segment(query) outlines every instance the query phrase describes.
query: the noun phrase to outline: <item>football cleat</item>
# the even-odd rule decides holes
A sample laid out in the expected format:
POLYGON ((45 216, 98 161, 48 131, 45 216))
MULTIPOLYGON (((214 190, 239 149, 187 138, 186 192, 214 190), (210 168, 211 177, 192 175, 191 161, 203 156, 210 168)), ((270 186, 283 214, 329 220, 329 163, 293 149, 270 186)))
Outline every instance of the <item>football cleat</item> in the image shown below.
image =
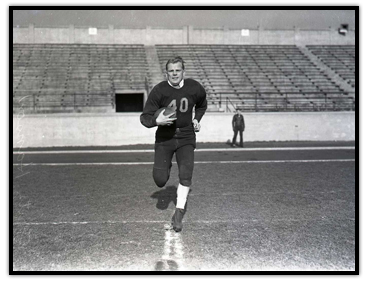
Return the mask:
POLYGON ((182 220, 185 213, 186 212, 182 209, 177 208, 176 207, 175 212, 172 218, 172 226, 174 231, 179 232, 181 231, 183 226, 182 224, 182 220))

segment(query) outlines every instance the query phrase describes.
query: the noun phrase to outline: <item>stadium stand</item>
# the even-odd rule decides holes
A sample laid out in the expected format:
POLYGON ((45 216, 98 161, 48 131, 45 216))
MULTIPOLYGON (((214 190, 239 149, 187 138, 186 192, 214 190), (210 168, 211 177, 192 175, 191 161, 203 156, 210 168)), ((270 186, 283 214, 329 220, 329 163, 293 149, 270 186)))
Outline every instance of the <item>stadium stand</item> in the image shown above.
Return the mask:
MULTIPOLYGON (((186 62, 186 77, 191 77, 199 81, 205 88, 208 94, 209 110, 216 111, 232 111, 238 107, 245 111, 318 111, 355 110, 355 92, 351 93, 341 88, 331 76, 324 71, 295 45, 157 45, 153 46, 108 44, 13 44, 13 110, 26 107, 33 112, 67 112, 90 111, 115 107, 115 95, 118 90, 144 90, 148 92, 163 78, 167 59, 175 55, 180 55, 186 62)), ((346 46, 339 48, 332 46, 308 46, 308 48, 328 66, 351 84, 355 86, 355 46, 346 46)))
POLYGON ((167 59, 174 55, 181 55, 187 61, 187 76, 198 79, 207 90, 210 104, 215 105, 222 102, 227 109, 230 105, 231 110, 237 107, 245 111, 273 111, 326 110, 354 110, 354 95, 350 95, 341 88, 302 53, 297 46, 291 45, 167 45, 158 45, 156 46, 162 70, 167 59))
POLYGON ((31 108, 35 111, 72 111, 84 109, 90 109, 95 112, 98 107, 114 107, 114 96, 116 90, 128 90, 145 89, 145 79, 147 75, 147 64, 145 51, 143 45, 115 45, 59 44, 13 44, 13 104, 18 107, 21 99, 21 106, 31 108))
POLYGON ((355 45, 307 45, 306 47, 324 63, 330 68, 335 71, 338 75, 349 83, 353 87, 355 87, 355 45))

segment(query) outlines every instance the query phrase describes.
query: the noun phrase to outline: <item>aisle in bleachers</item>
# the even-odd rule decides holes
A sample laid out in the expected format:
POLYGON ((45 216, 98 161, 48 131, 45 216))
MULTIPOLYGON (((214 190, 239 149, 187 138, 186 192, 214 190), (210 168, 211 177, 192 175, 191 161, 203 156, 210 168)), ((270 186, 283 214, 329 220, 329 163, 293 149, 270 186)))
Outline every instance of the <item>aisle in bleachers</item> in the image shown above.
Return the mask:
POLYGON ((233 108, 238 107, 248 111, 277 110, 328 110, 351 109, 354 105, 354 98, 342 89, 304 55, 297 46, 289 45, 156 45, 157 50, 163 72, 165 63, 170 56, 181 55, 187 63, 187 77, 193 77, 203 84, 209 96, 210 103, 215 104, 222 102, 233 108))
POLYGON ((353 87, 355 87, 355 45, 310 45, 306 47, 324 63, 330 68, 338 74, 345 80, 353 87))

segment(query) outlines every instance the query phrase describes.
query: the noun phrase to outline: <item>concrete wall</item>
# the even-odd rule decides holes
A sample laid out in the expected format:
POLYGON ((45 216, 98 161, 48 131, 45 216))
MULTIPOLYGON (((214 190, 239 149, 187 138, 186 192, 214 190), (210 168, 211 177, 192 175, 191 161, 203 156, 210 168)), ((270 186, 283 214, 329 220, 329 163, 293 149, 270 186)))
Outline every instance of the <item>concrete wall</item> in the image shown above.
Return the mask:
POLYGON ((259 40, 260 44, 287 44, 292 45, 297 43, 295 39, 295 31, 293 30, 284 30, 280 31, 274 30, 262 30, 264 31, 260 32, 260 36, 259 40))
POLYGON ((115 29, 114 32, 114 41, 109 43, 120 44, 141 44, 145 41, 146 31, 145 29, 115 29))
MULTIPOLYGON (((130 114, 126 113, 118 114, 63 114, 41 115, 27 115, 22 113, 13 116, 13 148, 39 147, 80 146, 115 146, 133 144, 153 144, 156 128, 148 129, 141 125, 139 119, 139 114, 130 114)), ((245 141, 343 141, 355 140, 355 112, 328 112, 324 113, 243 113, 246 125, 244 136, 245 141)), ((202 120, 202 130, 197 135, 197 142, 227 142, 233 135, 231 124, 233 114, 219 113, 207 113, 202 120)))
MULTIPOLYGON (((65 39, 69 41, 69 29, 67 28, 54 29, 52 28, 35 28, 34 31, 34 43, 64 43, 65 39)), ((69 43, 71 42, 66 42, 69 43)))
POLYGON ((29 43, 33 43, 33 38, 30 38, 30 34, 31 35, 28 29, 24 28, 13 28, 13 43, 19 43, 23 44, 29 43))
POLYGON ((337 29, 332 28, 328 30, 301 30, 297 29, 285 30, 265 30, 261 28, 249 30, 249 36, 242 36, 241 30, 231 30, 225 27, 221 29, 195 29, 191 26, 185 27, 181 29, 169 29, 148 27, 144 29, 120 29, 113 26, 98 28, 96 35, 90 35, 88 27, 75 27, 71 24, 69 27, 51 28, 37 27, 31 25, 28 27, 13 27, 13 43, 62 43, 66 44, 70 43, 91 44, 142 44, 146 45, 165 44, 294 44, 298 45, 319 44, 348 44, 355 45, 355 30, 349 30, 346 36, 339 35, 337 29))

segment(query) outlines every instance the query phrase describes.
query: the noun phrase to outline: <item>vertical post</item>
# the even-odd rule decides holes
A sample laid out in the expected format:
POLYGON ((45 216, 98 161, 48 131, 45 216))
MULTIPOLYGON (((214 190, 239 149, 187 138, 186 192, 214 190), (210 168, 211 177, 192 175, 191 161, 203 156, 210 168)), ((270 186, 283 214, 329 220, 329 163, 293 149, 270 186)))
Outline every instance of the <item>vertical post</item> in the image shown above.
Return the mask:
POLYGON ((152 30, 151 26, 146 26, 145 35, 145 45, 153 45, 153 43, 151 41, 151 28, 152 30))
POLYGON ((332 39, 334 31, 333 30, 331 26, 329 28, 329 44, 332 44, 332 39))
POLYGON ((221 110, 222 107, 222 95, 220 92, 220 99, 219 104, 221 110))
POLYGON ((193 26, 188 26, 188 36, 187 40, 188 44, 192 44, 193 30, 193 26))
POLYGON ((298 43, 300 28, 295 26, 294 27, 294 45, 299 45, 298 43))
POLYGON ((287 107, 288 103, 288 93, 286 93, 285 100, 285 109, 287 112, 287 108, 288 106, 287 107))
POLYGON ((325 93, 325 101, 324 108, 326 112, 327 109, 327 93, 325 93))
POLYGON ((257 112, 258 111, 257 108, 257 97, 258 95, 256 91, 255 96, 255 111, 257 112))
POLYGON ((74 25, 72 24, 70 25, 69 26, 69 43, 73 44, 74 42, 75 44, 74 31, 74 25))
POLYGON ((188 38, 189 40, 188 31, 188 26, 183 26, 183 30, 182 41, 183 44, 189 44, 188 38))
POLYGON ((258 44, 261 44, 262 42, 262 38, 263 28, 260 24, 258 27, 258 44))
POLYGON ((115 44, 114 30, 114 26, 112 25, 110 25, 108 26, 109 30, 109 44, 115 44))
POLYGON ((34 29, 35 25, 34 24, 30 24, 29 27, 29 34, 28 43, 35 43, 35 38, 34 29))
POLYGON ((229 28, 226 26, 224 26, 223 29, 223 37, 222 35, 223 44, 229 44, 228 41, 229 28))

